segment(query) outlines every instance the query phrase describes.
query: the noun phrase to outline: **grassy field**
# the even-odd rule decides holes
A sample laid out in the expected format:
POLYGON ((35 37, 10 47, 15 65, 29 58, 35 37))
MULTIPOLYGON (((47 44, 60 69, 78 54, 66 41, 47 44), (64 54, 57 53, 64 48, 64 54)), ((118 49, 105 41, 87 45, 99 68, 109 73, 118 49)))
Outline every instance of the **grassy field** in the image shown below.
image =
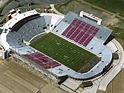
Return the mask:
POLYGON ((38 40, 34 42, 32 42, 30 46, 31 46, 40 51, 51 57, 65 65, 70 68, 76 71, 78 71, 86 64, 95 57, 95 55, 75 45, 55 35, 51 33, 48 33, 38 40))
POLYGON ((115 13, 120 13, 118 14, 124 17, 124 0, 84 0, 90 3, 105 9, 115 13))
POLYGON ((124 49, 124 25, 123 27, 124 23, 124 20, 118 19, 120 21, 114 25, 108 25, 108 29, 109 28, 113 30, 112 35, 116 37, 114 38, 117 39, 124 49))
POLYGON ((69 2, 62 4, 56 4, 55 7, 58 11, 64 14, 66 14, 70 11, 74 12, 78 14, 81 12, 79 11, 85 10, 87 12, 91 12, 90 9, 90 8, 94 9, 95 8, 82 4, 82 2, 80 1, 74 0, 70 0, 69 2))

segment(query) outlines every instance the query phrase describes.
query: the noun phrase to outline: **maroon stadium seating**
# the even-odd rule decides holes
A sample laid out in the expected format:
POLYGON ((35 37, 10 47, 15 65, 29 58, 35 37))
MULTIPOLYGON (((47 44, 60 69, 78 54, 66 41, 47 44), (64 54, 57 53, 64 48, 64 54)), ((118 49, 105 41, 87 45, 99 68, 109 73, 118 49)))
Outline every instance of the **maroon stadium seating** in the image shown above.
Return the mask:
POLYGON ((74 42, 79 42, 77 43, 84 45, 82 46, 87 46, 88 44, 96 34, 97 33, 99 29, 93 26, 91 26, 91 25, 84 22, 76 18, 71 22, 71 23, 62 34, 64 36, 65 36, 70 39, 76 41, 74 42))
POLYGON ((60 65, 58 62, 54 61, 48 57, 43 54, 36 52, 37 53, 28 54, 24 54, 23 56, 34 62, 43 67, 46 69, 52 68, 56 67, 60 65))

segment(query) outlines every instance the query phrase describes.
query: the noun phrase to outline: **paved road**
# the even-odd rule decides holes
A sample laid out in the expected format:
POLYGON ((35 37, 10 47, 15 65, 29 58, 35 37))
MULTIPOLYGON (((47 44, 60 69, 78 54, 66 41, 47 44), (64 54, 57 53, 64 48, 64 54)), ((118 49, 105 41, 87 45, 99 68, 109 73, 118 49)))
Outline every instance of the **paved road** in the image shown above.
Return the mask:
MULTIPOLYGON (((14 0, 10 4, 6 6, 5 9, 3 9, 2 13, 0 14, 5 15, 10 10, 14 8, 18 8, 19 6, 25 6, 31 3, 32 1, 33 3, 40 3, 41 4, 41 6, 48 5, 48 4, 61 4, 61 3, 65 3, 68 2, 69 0, 17 0, 17 1, 14 1, 14 0)), ((5 2, 6 0, 3 0, 5 2)), ((7 0, 8 1, 8 0, 7 0)), ((33 6, 33 5, 32 5, 33 6)), ((39 6, 38 7, 39 7, 39 6)))
MULTIPOLYGON (((1 0, 0 3, 0 7, 1 7, 9 0, 1 0)), ((3 18, 3 16, 0 16, 0 20, 4 19, 3 18)))
POLYGON ((0 3, 0 7, 1 7, 9 0, 1 0, 0 3))

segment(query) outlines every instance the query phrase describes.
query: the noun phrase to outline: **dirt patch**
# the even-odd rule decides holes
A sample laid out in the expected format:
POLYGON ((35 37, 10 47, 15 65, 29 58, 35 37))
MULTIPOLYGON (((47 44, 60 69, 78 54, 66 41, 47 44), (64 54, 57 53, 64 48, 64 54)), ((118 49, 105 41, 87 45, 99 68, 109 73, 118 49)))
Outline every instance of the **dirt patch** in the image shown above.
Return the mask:
POLYGON ((104 12, 102 12, 103 14, 109 17, 113 16, 112 15, 108 13, 104 12))
POLYGON ((115 26, 119 21, 118 18, 114 18, 107 20, 109 22, 106 22, 106 26, 111 25, 111 26, 115 26))
POLYGON ((111 20, 110 25, 114 26, 114 25, 118 23, 120 21, 116 18, 115 18, 111 20))

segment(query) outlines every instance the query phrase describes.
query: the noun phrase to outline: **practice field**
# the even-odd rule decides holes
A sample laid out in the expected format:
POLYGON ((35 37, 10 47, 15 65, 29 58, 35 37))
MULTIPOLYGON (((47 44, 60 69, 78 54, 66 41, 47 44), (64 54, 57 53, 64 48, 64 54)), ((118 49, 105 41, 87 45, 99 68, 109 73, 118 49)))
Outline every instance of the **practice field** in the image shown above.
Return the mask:
POLYGON ((61 63, 72 69, 76 71, 79 71, 82 67, 88 63, 95 57, 97 56, 89 52, 88 51, 81 48, 65 40, 58 36, 53 34, 54 33, 49 33, 45 35, 41 37, 41 38, 34 42, 32 42, 30 46, 31 46, 40 51, 51 57, 61 63))

